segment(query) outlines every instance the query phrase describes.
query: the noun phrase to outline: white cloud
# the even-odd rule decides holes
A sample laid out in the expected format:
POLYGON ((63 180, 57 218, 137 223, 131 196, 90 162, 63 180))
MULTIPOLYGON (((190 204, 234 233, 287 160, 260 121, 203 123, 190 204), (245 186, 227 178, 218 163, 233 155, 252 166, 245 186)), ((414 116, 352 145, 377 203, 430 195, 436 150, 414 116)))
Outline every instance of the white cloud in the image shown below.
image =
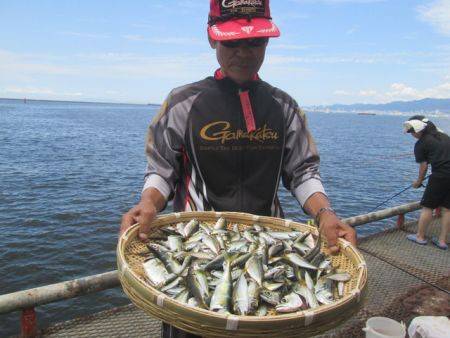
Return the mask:
POLYGON ((22 94, 41 94, 54 95, 55 93, 52 89, 46 88, 25 87, 19 88, 21 87, 12 86, 8 86, 1 91, 5 93, 22 94))
POLYGON ((272 43, 267 47, 271 50, 275 49, 278 50, 308 50, 310 49, 323 47, 323 45, 311 45, 291 44, 284 44, 276 43, 272 43))
POLYGON ((373 97, 377 95, 377 91, 375 90, 360 90, 359 92, 359 96, 366 97, 373 97))
POLYGON ((420 94, 418 90, 408 86, 406 84, 400 83, 392 83, 390 87, 390 91, 385 94, 389 97, 390 97, 398 99, 398 98, 403 99, 415 99, 420 97, 420 94))
POLYGON ((375 3, 384 2, 388 0, 291 0, 298 3, 319 3, 338 4, 351 3, 360 4, 364 4, 375 3))
POLYGON ((427 5, 419 6, 417 9, 422 20, 429 23, 434 27, 440 32, 445 35, 450 35, 450 0, 437 0, 427 5))
POLYGON ((414 88, 404 83, 392 83, 387 90, 381 92, 373 89, 360 90, 355 92, 340 89, 333 92, 335 96, 347 97, 354 101, 359 101, 362 99, 372 99, 369 101, 378 102, 376 103, 404 100, 418 100, 426 98, 450 98, 450 81, 447 81, 432 87, 422 89, 414 88))
POLYGON ((359 28, 360 27, 356 25, 352 27, 346 31, 346 35, 352 35, 356 32, 357 32, 359 28))
POLYGON ((216 63, 214 53, 192 54, 180 54, 156 56, 150 56, 128 53, 113 53, 79 54, 64 58, 59 58, 52 55, 27 55, 0 50, 0 84, 12 85, 19 82, 25 83, 31 78, 39 79, 62 76, 60 81, 66 81, 69 75, 85 81, 92 81, 92 79, 125 79, 129 80, 144 79, 177 79, 181 81, 193 80, 208 69, 215 69, 216 63))
POLYGON ((206 42, 197 38, 170 37, 158 38, 147 38, 141 35, 122 35, 122 39, 123 38, 130 41, 143 42, 157 44, 183 45, 192 45, 205 44, 206 42))
POLYGON ((333 95, 340 96, 349 96, 353 95, 352 93, 344 90, 342 90, 338 89, 340 90, 335 90, 333 93, 333 95))
POLYGON ((401 64, 405 62, 397 56, 386 54, 349 55, 337 56, 331 56, 321 55, 304 57, 290 56, 272 54, 268 54, 266 64, 275 64, 294 63, 317 64, 342 64, 346 63, 355 64, 375 64, 382 63, 397 64, 401 64))
POLYGON ((35 94, 36 95, 41 95, 54 97, 57 96, 62 97, 60 96, 67 97, 79 97, 83 96, 83 92, 57 92, 52 89, 48 88, 39 88, 27 86, 27 87, 8 86, 8 87, 1 89, 0 93, 10 94, 31 95, 35 94))
POLYGON ((102 34, 88 33, 84 33, 68 31, 59 32, 60 35, 77 37, 93 39, 106 39, 110 37, 109 35, 102 34))
POLYGON ((450 98, 450 82, 445 82, 433 87, 422 89, 422 90, 411 87, 403 83, 395 83, 391 85, 390 91, 387 92, 385 96, 388 98, 404 100, 430 98, 450 98))
POLYGON ((4 79, 15 79, 24 75, 30 76, 35 74, 58 75, 74 75, 78 73, 76 67, 64 65, 59 65, 55 63, 51 63, 55 58, 51 56, 47 56, 28 54, 23 54, 13 53, 8 51, 0 50, 0 72, 4 79))

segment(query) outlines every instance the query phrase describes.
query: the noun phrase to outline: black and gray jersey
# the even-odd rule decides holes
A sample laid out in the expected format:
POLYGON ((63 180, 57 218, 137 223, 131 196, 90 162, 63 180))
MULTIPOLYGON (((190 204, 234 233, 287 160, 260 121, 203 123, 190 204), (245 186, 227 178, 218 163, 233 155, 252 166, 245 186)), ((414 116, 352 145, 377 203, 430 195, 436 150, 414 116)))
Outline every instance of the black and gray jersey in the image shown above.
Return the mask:
POLYGON ((176 89, 171 92, 149 128, 146 147, 148 163, 145 178, 144 190, 151 187, 158 189, 168 200, 173 199, 174 211, 237 211, 269 216, 284 217, 277 193, 281 177, 285 187, 292 192, 302 206, 314 192, 324 192, 319 172, 319 154, 306 124, 306 118, 296 102, 284 92, 257 78, 245 87, 240 87, 231 80, 216 72, 215 76, 176 89))

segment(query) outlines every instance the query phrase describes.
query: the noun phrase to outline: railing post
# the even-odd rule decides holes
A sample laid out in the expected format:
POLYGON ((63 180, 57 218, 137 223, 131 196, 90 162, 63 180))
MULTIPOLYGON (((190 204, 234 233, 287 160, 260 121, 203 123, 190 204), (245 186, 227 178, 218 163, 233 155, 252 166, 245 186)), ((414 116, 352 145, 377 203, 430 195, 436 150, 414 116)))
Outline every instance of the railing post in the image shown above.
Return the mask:
POLYGON ((401 230, 405 229, 404 228, 405 215, 404 214, 400 214, 398 215, 397 224, 397 228, 401 230))
POLYGON ((37 337, 37 324, 36 315, 35 311, 33 306, 33 308, 23 309, 21 315, 21 337, 24 338, 32 338, 37 337))

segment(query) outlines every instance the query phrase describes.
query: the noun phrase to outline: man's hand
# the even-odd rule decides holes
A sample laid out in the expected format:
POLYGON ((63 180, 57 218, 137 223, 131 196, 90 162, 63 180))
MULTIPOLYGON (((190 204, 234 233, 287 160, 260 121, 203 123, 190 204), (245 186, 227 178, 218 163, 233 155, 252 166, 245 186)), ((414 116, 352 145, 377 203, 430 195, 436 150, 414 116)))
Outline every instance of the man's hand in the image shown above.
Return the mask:
POLYGON ((324 212, 320 218, 320 222, 319 227, 321 234, 325 236, 328 244, 328 248, 332 254, 336 254, 339 250, 337 243, 338 238, 343 238, 349 242, 356 246, 357 244, 357 240, 356 231, 350 226, 342 222, 334 213, 330 212, 324 212))
POLYGON ((413 182, 412 187, 416 189, 420 188, 422 185, 422 181, 418 180, 417 180, 413 182))
POLYGON ((148 239, 148 235, 151 229, 151 224, 157 215, 157 211, 155 207, 152 203, 145 203, 141 201, 140 203, 131 209, 123 215, 121 225, 120 231, 120 235, 130 227, 135 224, 139 222, 139 238, 144 241, 148 239))
POLYGON ((148 188, 142 193, 141 200, 138 204, 123 215, 120 230, 120 235, 134 224, 139 223, 139 238, 143 241, 147 240, 152 227, 151 224, 156 217, 158 212, 164 208, 166 201, 162 194, 156 188, 148 188))

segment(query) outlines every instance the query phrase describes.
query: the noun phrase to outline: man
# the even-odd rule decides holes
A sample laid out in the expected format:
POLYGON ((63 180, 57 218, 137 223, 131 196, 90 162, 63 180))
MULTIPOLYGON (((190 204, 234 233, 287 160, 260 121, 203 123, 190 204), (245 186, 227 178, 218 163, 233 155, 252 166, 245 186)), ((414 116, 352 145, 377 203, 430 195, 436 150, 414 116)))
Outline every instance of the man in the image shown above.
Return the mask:
MULTIPOLYGON (((338 251, 337 238, 342 237, 356 245, 356 235, 353 229, 340 221, 330 206, 319 176, 319 156, 313 140, 307 128, 305 116, 296 103, 290 96, 262 81, 258 76, 258 72, 263 63, 269 38, 279 37, 280 33, 270 17, 269 0, 211 0, 208 27, 209 43, 215 51, 220 68, 215 73, 213 77, 173 90, 149 129, 147 147, 148 165, 141 202, 123 216, 121 231, 136 223, 140 224, 140 239, 146 240, 154 218, 173 197, 174 211, 209 210, 238 211, 271 216, 284 217, 277 193, 281 177, 285 187, 291 191, 306 212, 314 218, 328 242, 328 248, 333 254, 338 251)), ((178 330, 165 325, 164 336, 170 337, 183 336, 178 330)))
POLYGON ((417 234, 411 234, 407 236, 407 239, 422 245, 426 245, 427 241, 425 237, 426 230, 432 219, 432 210, 440 207, 442 209, 441 230, 439 238, 432 238, 432 243, 442 250, 448 250, 448 246, 446 242, 448 232, 450 225, 450 137, 444 133, 440 132, 433 123, 423 116, 419 115, 415 115, 404 123, 405 132, 409 133, 418 140, 415 145, 414 150, 416 161, 419 165, 419 172, 418 179, 413 182, 413 187, 417 189, 421 186, 425 178, 428 168, 428 164, 431 164, 432 170, 429 180, 421 201, 422 210, 420 215, 417 234))

